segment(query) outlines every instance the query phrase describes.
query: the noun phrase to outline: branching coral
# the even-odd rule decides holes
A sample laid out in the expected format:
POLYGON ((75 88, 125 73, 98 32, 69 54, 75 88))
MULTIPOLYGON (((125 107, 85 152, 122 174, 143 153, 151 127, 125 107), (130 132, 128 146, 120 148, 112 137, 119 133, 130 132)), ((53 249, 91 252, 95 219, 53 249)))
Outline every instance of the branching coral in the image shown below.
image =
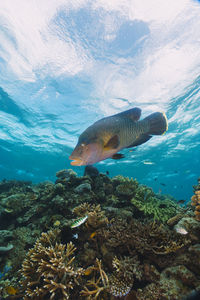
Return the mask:
POLYGON ((99 232, 104 241, 108 248, 113 249, 117 247, 118 253, 122 254, 127 252, 132 255, 137 249, 137 253, 144 254, 147 256, 151 256, 152 254, 165 255, 175 252, 189 243, 186 237, 181 236, 167 229, 164 225, 160 225, 152 222, 142 223, 137 220, 132 219, 132 220, 128 222, 122 219, 117 219, 112 222, 110 227, 99 232))
POLYGON ((101 260, 97 259, 96 258, 96 262, 95 266, 89 267, 85 272, 86 275, 91 274, 92 274, 92 279, 88 280, 85 286, 81 292, 79 293, 83 296, 88 298, 86 299, 98 299, 99 295, 105 292, 107 295, 108 291, 109 283, 108 278, 105 272, 102 268, 101 260))
POLYGON ((144 213, 145 216, 153 217, 153 219, 164 223, 169 219, 174 216, 177 212, 177 204, 169 199, 163 200, 158 199, 151 189, 144 187, 142 188, 137 190, 137 192, 135 196, 131 199, 131 203, 139 210, 144 213))
POLYGON ((83 273, 83 269, 75 267, 74 261, 75 257, 73 255, 76 249, 71 242, 66 245, 68 246, 56 242, 58 231, 54 230, 47 233, 42 233, 41 237, 35 242, 34 248, 30 249, 25 260, 24 261, 22 267, 22 272, 24 279, 22 282, 22 286, 25 291, 25 295, 24 299, 40 299, 45 296, 48 299, 69 299, 70 293, 74 286, 79 284, 78 280, 83 273))
POLYGON ((87 215, 88 217, 86 224, 93 229, 95 229, 99 228, 108 224, 108 220, 106 216, 104 211, 102 211, 100 205, 92 205, 88 203, 84 203, 79 206, 74 208, 73 213, 78 216, 81 217, 83 217, 87 215))

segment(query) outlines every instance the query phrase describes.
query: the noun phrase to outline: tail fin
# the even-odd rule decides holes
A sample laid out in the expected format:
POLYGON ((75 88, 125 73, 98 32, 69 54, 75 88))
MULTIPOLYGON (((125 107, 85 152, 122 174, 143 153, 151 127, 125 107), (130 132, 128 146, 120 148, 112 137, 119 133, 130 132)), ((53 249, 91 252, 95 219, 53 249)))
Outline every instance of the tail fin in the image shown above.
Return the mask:
POLYGON ((165 133, 167 131, 168 127, 168 123, 167 118, 165 114, 160 112, 155 112, 157 113, 154 113, 145 118, 144 120, 148 122, 149 126, 149 130, 148 134, 153 135, 161 135, 165 133))

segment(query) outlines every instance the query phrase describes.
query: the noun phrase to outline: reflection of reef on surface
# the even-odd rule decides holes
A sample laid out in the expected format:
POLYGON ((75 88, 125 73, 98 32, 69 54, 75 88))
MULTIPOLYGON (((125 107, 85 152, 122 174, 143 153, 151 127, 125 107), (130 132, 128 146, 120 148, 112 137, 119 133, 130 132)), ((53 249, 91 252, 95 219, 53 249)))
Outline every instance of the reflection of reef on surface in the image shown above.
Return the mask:
POLYGON ((193 290, 200 290, 200 223, 198 219, 198 197, 199 185, 194 187, 195 197, 192 198, 192 205, 181 207, 169 196, 155 194, 150 188, 140 184, 135 180, 119 176, 111 178, 103 174, 87 175, 79 178, 73 170, 62 170, 57 173, 56 183, 46 182, 34 185, 29 182, 7 181, 0 182, 0 221, 1 225, 0 236, 0 297, 7 299, 52 299, 56 300, 69 299, 111 299, 139 300, 148 299, 156 300, 163 299, 181 299, 193 290), (75 226, 71 226, 78 220, 75 226))

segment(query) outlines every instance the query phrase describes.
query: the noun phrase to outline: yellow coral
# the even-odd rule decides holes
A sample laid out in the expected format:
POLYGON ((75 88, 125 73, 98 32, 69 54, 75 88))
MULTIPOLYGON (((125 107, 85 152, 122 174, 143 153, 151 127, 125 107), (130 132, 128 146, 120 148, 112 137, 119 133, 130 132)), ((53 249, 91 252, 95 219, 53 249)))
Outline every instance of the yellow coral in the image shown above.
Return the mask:
POLYGON ((94 204, 92 205, 88 203, 84 203, 74 208, 73 213, 78 216, 81 217, 87 215, 88 217, 86 224, 88 226, 92 228, 92 229, 96 229, 108 224, 108 220, 106 216, 104 211, 102 211, 100 205, 96 205, 94 204))
MULTIPOLYGON (((96 265, 90 268, 90 275, 93 270, 93 276, 91 280, 88 280, 84 288, 80 293, 83 296, 88 298, 86 299, 98 299, 99 295, 103 293, 104 291, 108 290, 109 285, 109 281, 107 276, 105 272, 102 268, 102 265, 100 260, 96 259, 96 265)), ((89 274, 85 274, 88 275, 89 275, 89 274)))
POLYGON ((191 198, 191 205, 194 206, 195 206, 195 219, 198 221, 200 221, 200 190, 196 190, 194 195, 191 198))
POLYGON ((69 299, 70 293, 74 286, 79 284, 78 279, 84 272, 84 269, 75 267, 73 262, 75 258, 73 255, 76 249, 71 242, 66 245, 56 242, 56 236, 58 231, 54 230, 47 233, 42 233, 42 236, 35 242, 34 248, 30 249, 25 260, 24 261, 22 267, 22 273, 24 278, 22 285, 25 291, 25 295, 24 300, 29 299, 42 299, 44 296, 50 299, 69 299))

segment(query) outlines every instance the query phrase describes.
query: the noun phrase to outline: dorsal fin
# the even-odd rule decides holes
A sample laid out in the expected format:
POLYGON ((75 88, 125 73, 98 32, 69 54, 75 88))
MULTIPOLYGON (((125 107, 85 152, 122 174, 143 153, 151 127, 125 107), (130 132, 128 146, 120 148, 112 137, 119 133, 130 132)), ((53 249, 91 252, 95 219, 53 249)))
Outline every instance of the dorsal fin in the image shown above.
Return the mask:
POLYGON ((140 119, 141 113, 141 109, 136 107, 131 109, 130 109, 120 113, 116 114, 115 116, 123 117, 131 119, 133 121, 138 121, 140 119))

